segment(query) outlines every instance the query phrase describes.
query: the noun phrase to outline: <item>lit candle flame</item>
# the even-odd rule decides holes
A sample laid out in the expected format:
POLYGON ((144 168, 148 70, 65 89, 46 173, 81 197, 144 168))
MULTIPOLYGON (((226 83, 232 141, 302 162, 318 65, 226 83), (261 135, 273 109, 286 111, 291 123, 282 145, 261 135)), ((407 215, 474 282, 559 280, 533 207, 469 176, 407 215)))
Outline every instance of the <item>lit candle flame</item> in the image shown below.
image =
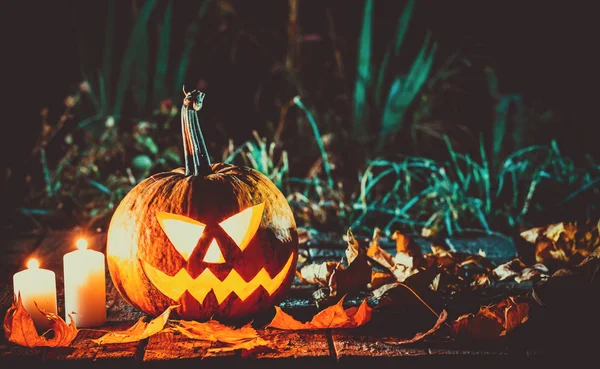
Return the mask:
POLYGON ((88 243, 86 239, 84 238, 80 238, 76 241, 76 245, 79 250, 83 250, 87 249, 88 245, 88 243))
POLYGON ((30 259, 27 264, 28 269, 39 269, 39 262, 35 259, 30 259))

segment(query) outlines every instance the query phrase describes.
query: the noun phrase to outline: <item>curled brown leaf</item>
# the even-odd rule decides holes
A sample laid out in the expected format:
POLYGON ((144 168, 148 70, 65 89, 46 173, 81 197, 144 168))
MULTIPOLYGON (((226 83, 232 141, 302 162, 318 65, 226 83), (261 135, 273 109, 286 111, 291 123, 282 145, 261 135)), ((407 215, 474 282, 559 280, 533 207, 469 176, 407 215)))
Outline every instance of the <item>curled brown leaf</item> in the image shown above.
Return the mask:
POLYGON ((542 263, 548 266, 552 269, 557 269, 569 265, 576 265, 589 255, 600 243, 600 236, 598 228, 595 223, 589 221, 580 224, 575 222, 571 223, 567 223, 563 222, 530 229, 521 233, 522 238, 535 245, 535 258, 538 263, 542 263))
POLYGON ((401 233, 401 232, 397 230, 392 234, 391 239, 396 241, 396 252, 406 254, 414 259, 419 260, 423 257, 420 247, 416 241, 410 237, 401 233))
POLYGON ((492 273, 496 278, 500 281, 518 276, 523 269, 526 265, 522 262, 520 258, 515 258, 515 259, 500 265, 495 268, 492 273))
POLYGON ((311 284, 316 284, 324 286, 327 286, 334 270, 338 264, 337 262, 330 261, 322 263, 305 265, 300 270, 300 277, 302 281, 311 284))
POLYGON ((54 347, 62 347, 69 346, 78 334, 78 330, 72 318, 70 324, 67 324, 60 316, 42 309, 40 310, 50 322, 51 330, 54 334, 53 338, 46 338, 46 333, 40 336, 38 334, 31 317, 22 304, 22 300, 20 294, 14 298, 12 306, 7 310, 3 325, 5 334, 9 341, 22 346, 33 347, 41 346, 54 347))
POLYGON ((396 263, 392 255, 391 255, 380 247, 379 242, 380 232, 379 228, 375 228, 372 240, 367 251, 367 256, 369 257, 388 270, 392 270, 396 263))
POLYGON ((354 237, 350 229, 348 232, 348 246, 346 249, 346 258, 350 264, 345 268, 340 261, 333 271, 329 280, 330 293, 332 297, 344 295, 366 289, 371 280, 372 268, 368 261, 365 248, 360 246, 358 242, 354 237))
POLYGON ((528 301, 521 297, 512 296, 492 305, 482 306, 476 314, 469 313, 461 316, 452 323, 452 332, 455 337, 459 339, 480 340, 493 340, 503 336, 528 320, 530 306, 528 301))
POLYGON ((397 281, 396 277, 386 272, 382 272, 374 271, 372 273, 371 281, 368 287, 370 289, 375 290, 384 285, 395 282, 397 281))

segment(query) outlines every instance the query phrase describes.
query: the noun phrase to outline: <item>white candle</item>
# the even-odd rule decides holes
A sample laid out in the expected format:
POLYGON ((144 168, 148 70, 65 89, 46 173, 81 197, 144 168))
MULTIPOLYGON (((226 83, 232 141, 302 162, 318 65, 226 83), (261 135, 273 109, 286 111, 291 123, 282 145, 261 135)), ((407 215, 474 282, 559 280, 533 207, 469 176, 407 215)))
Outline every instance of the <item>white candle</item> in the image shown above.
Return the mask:
POLYGON ((13 284, 15 296, 20 293, 23 306, 31 317, 38 332, 43 332, 50 329, 50 321, 38 309, 42 309, 52 313, 57 314, 56 282, 55 272, 48 270, 39 268, 39 262, 34 259, 30 259, 27 265, 28 269, 15 273, 13 277, 13 284))
POLYGON ((105 271, 105 256, 100 252, 87 249, 87 241, 84 239, 79 239, 76 244, 79 249, 64 255, 64 282, 65 304, 65 320, 70 323, 69 313, 71 314, 76 326, 79 327, 96 327, 102 325, 106 320, 106 294, 105 271))

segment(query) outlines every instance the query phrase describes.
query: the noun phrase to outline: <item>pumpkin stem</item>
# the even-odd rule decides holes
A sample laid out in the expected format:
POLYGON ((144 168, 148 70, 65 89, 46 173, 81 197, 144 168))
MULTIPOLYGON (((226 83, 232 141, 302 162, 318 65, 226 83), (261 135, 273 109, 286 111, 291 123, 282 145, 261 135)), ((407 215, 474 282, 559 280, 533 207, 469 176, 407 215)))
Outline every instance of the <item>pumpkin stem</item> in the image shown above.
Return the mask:
POLYGON ((184 88, 185 97, 183 101, 181 112, 182 128, 183 144, 185 156, 185 175, 204 176, 213 173, 211 165, 210 159, 200 125, 197 113, 202 107, 203 101, 205 94, 199 91, 195 90, 186 93, 184 88))

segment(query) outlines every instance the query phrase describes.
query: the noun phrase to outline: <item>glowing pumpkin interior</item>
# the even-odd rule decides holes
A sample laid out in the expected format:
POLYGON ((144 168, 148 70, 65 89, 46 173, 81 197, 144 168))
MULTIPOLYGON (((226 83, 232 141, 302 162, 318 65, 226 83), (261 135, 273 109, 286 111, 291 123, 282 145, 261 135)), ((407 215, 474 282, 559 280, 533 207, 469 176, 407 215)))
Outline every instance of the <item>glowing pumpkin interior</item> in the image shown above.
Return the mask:
MULTIPOLYGON (((272 278, 264 267, 249 281, 244 280, 234 267, 224 279, 220 279, 208 268, 204 269, 195 279, 183 268, 173 276, 168 275, 144 261, 144 272, 152 284, 164 295, 175 301, 179 300, 186 291, 201 303, 212 290, 218 303, 222 303, 230 294, 235 293, 239 299, 243 301, 261 285, 270 296, 278 289, 287 275, 293 263, 294 254, 291 254, 282 269, 272 278)), ((187 262, 202 238, 206 227, 204 223, 181 215, 164 212, 157 212, 156 217, 163 231, 177 252, 187 262)), ((220 222, 219 225, 235 243, 242 252, 246 248, 255 235, 260 225, 264 209, 264 202, 246 209, 220 222)), ((217 239, 213 238, 210 242, 203 259, 204 264, 222 264, 227 262, 224 257, 217 239)))

